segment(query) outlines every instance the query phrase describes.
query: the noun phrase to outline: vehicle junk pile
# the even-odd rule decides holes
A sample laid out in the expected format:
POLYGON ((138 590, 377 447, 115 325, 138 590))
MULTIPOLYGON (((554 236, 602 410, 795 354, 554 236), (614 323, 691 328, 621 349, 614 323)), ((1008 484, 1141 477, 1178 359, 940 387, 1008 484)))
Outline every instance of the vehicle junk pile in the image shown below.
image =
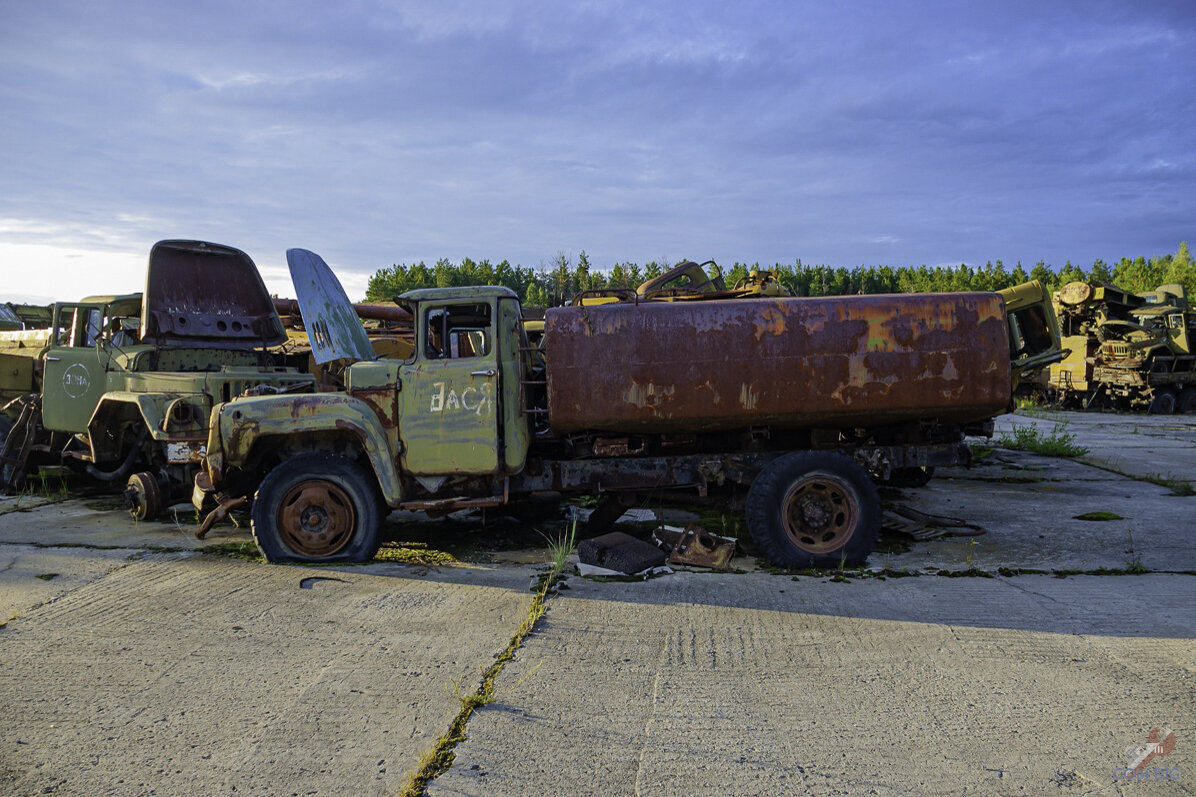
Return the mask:
POLYGON ((1070 350, 1066 358, 1045 371, 1042 387, 1062 405, 1150 412, 1160 414, 1196 412, 1196 313, 1189 307, 1183 286, 1173 283, 1145 293, 1131 293, 1112 285, 1072 281, 1054 294, 1054 304, 1061 328, 1063 348, 1070 350))
POLYGON ((507 506, 544 492, 597 495, 596 515, 610 522, 644 494, 691 495, 733 489, 746 490, 746 521, 753 540, 768 559, 789 567, 858 565, 872 552, 883 517, 874 478, 924 480, 935 466, 968 463, 967 434, 991 435, 994 417, 1011 408, 1014 385, 1023 375, 1062 356, 1050 299, 1036 282, 1004 292, 802 298, 772 296, 664 301, 633 294, 612 302, 547 309, 541 340, 529 342, 517 295, 501 287, 423 289, 397 297, 414 319, 414 350, 406 361, 379 359, 335 276, 317 254, 296 248, 287 253, 305 326, 318 331, 317 361, 345 360, 343 392, 247 396, 213 406, 205 459, 192 500, 208 515, 201 532, 234 507, 250 503, 253 539, 269 561, 360 561, 372 558, 380 543, 382 520, 391 509, 419 510, 433 517, 466 508, 507 506))
POLYGON ((149 254, 145 293, 93 297, 55 304, 42 314, 26 313, 33 327, 0 332, 0 393, 4 400, 0 421, 0 491, 11 493, 20 490, 29 469, 59 467, 88 474, 93 480, 123 490, 137 518, 152 518, 173 501, 187 498, 206 447, 211 407, 243 395, 312 392, 316 379, 284 364, 280 353, 287 336, 253 261, 242 250, 203 241, 167 240, 156 243, 149 254))

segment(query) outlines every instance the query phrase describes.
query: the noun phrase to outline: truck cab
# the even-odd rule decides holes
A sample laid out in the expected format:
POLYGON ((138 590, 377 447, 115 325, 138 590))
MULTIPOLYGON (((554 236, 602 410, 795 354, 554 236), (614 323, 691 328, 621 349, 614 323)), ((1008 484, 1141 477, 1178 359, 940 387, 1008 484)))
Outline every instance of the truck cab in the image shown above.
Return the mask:
POLYGON ((528 424, 521 405, 521 349, 526 347, 521 330, 520 305, 516 293, 501 286, 414 290, 400 297, 400 302, 410 307, 416 322, 416 345, 413 357, 398 367, 398 401, 403 470, 416 476, 453 475, 495 475, 520 471, 526 458, 529 441, 528 424))

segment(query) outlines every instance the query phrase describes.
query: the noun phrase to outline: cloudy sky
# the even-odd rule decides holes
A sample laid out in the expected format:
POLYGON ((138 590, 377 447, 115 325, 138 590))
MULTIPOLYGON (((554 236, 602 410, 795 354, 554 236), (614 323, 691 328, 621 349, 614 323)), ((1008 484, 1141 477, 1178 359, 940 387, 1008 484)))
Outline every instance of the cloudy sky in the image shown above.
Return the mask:
POLYGON ((203 238, 245 249, 259 264, 272 290, 291 296, 284 249, 298 245, 322 253, 357 299, 374 270, 399 262, 490 258, 532 267, 585 250, 594 265, 682 258, 843 265, 1074 262, 1163 254, 1196 237, 1196 4, 1192 0, 939 2, 546 2, 381 0, 215 2, 0 0, 0 295, 76 299, 88 293, 140 291, 149 247, 162 238, 203 238))

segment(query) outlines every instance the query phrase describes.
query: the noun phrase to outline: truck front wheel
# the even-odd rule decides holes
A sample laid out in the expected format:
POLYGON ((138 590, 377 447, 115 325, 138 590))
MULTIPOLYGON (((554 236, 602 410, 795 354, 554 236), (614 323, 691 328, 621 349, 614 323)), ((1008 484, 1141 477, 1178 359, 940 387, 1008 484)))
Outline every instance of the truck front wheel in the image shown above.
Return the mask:
POLYGON ((793 568, 855 566, 862 564, 873 549, 879 532, 881 513, 879 497, 875 486, 864 469, 848 457, 826 452, 799 452, 782 456, 770 463, 752 483, 747 498, 746 517, 753 539, 767 557, 778 565, 793 568))
POLYGON ((344 457, 325 453, 306 453, 286 460, 267 475, 255 495, 251 516, 253 536, 262 555, 270 562, 368 561, 378 551, 383 514, 383 503, 373 478, 361 465, 344 457))

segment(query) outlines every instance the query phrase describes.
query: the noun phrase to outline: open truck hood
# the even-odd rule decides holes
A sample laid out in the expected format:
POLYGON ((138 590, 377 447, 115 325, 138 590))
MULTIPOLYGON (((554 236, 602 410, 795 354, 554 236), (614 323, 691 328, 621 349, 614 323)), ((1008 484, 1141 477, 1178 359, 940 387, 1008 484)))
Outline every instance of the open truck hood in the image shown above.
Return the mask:
POLYGON ((155 244, 150 252, 142 312, 142 342, 188 347, 250 348, 281 345, 286 339, 285 331, 255 264, 247 254, 235 248, 201 241, 165 240, 155 244))
POLYGON ((316 362, 322 364, 336 359, 373 360, 376 355, 357 313, 338 279, 322 258, 314 252, 299 248, 287 249, 287 259, 302 316, 316 362))

